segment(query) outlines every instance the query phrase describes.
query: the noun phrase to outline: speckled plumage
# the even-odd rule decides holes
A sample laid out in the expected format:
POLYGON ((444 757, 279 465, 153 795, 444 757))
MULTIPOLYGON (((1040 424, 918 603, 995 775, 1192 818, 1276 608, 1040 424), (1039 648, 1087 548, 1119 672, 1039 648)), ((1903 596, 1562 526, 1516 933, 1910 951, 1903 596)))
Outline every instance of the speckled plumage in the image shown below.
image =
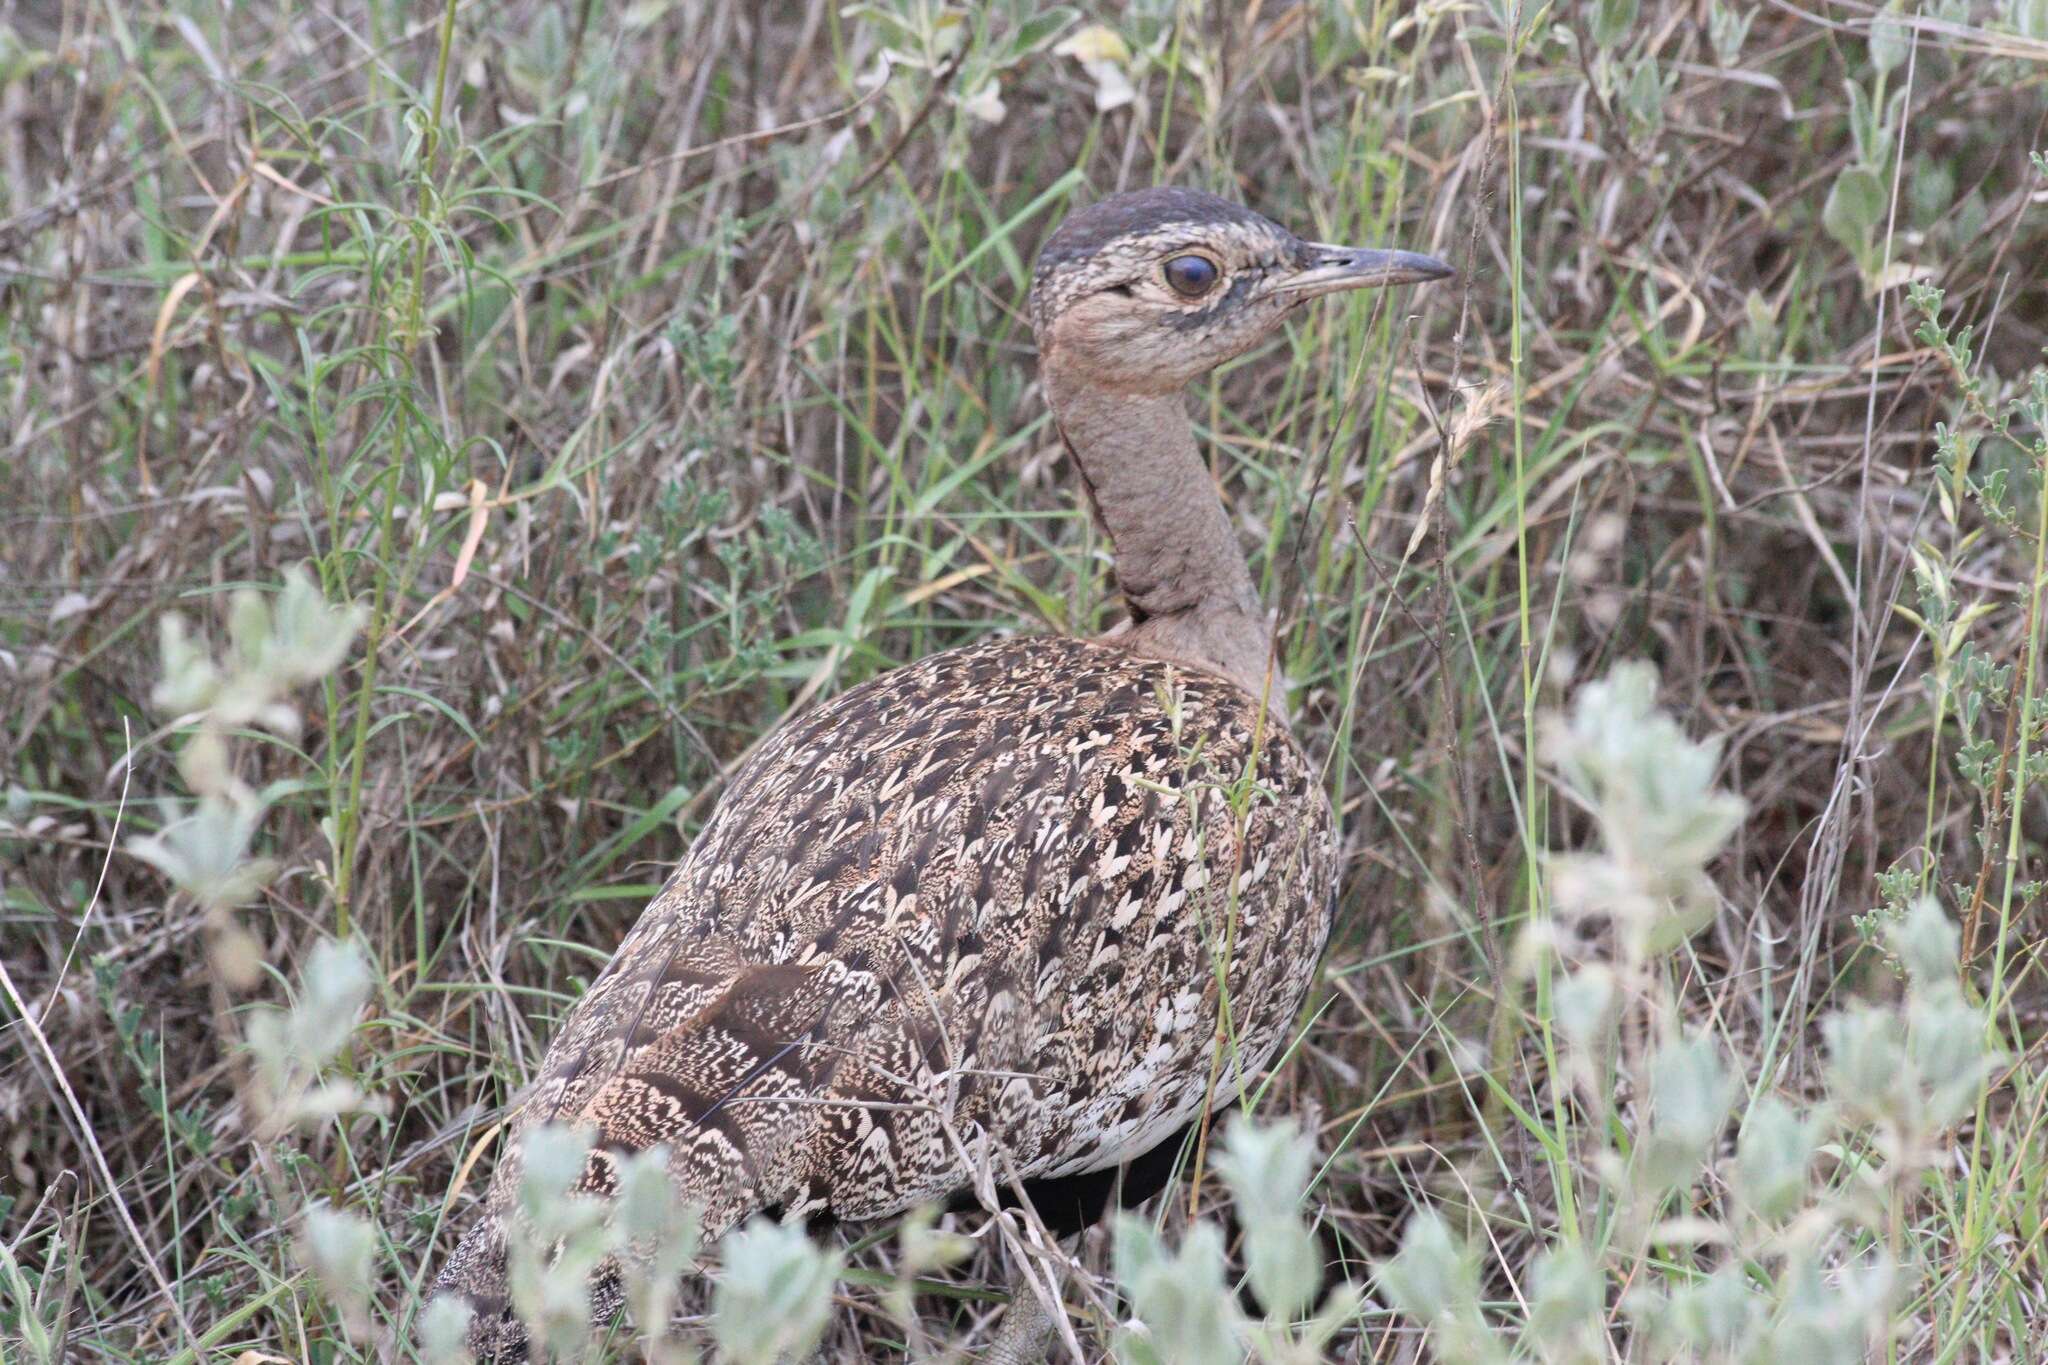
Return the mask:
POLYGON ((713 1235, 760 1207, 871 1220, 943 1197, 969 1182, 960 1141, 999 1143, 1024 1176, 1058 1176, 1117 1165, 1172 1135, 1204 1104, 1226 982, 1231 1026, 1212 1101, 1226 1104, 1285 1040, 1327 933, 1334 858, 1331 814, 1311 765, 1251 696, 1226 681, 1099 643, 1038 637, 996 640, 933 656, 855 688, 782 729, 742 768, 711 821, 552 1044, 497 1170, 485 1217, 444 1271, 441 1285, 500 1308, 504 1225, 513 1220, 523 1132, 548 1119, 593 1124, 601 1135, 583 1184, 607 1193, 613 1157, 668 1142, 671 1172, 713 1235))

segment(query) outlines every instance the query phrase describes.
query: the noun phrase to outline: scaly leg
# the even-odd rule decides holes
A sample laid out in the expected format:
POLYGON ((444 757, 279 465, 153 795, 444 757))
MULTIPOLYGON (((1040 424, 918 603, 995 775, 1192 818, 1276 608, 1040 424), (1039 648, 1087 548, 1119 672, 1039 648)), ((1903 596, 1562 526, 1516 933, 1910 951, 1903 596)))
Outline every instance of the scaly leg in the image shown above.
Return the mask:
POLYGON ((1034 1288, 1023 1274, 1012 1271, 1012 1303, 994 1340, 981 1358, 983 1365, 1041 1365, 1054 1332, 1054 1321, 1034 1288))

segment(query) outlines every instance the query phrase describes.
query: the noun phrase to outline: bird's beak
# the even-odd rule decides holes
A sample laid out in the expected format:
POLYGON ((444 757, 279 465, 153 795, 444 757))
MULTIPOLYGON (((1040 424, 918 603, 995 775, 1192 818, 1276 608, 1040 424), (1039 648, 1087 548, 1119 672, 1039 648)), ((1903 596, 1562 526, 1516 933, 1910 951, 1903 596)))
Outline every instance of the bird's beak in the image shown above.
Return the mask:
POLYGON ((1269 289, 1296 302, 1338 291, 1434 281, 1454 276, 1454 268, 1431 256, 1405 251, 1359 248, 1311 242, 1306 245, 1310 264, 1270 282, 1269 289))

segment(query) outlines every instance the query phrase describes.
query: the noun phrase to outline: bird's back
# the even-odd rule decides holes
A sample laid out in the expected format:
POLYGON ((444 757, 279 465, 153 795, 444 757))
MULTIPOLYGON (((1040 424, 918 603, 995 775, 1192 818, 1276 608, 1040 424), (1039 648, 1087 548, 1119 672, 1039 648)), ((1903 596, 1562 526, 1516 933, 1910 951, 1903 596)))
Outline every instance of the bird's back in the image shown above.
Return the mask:
POLYGON ((943 653, 868 681, 784 727, 739 772, 714 817, 552 1044, 498 1169, 485 1221, 451 1262, 442 1283, 486 1302, 518 1180, 520 1135, 546 1120, 590 1124, 599 1133, 584 1186, 605 1193, 614 1157, 666 1142, 671 1172, 713 1236, 757 1208, 861 1219, 887 1215, 962 1189, 981 1141, 1001 1149, 1019 1176, 1061 1176, 1111 1167, 1157 1145, 1210 1099, 1221 1105, 1284 1043, 1326 936, 1334 863, 1331 812, 1310 763, 1255 699, 1228 681, 1094 642, 1038 637, 1000 640, 943 653))

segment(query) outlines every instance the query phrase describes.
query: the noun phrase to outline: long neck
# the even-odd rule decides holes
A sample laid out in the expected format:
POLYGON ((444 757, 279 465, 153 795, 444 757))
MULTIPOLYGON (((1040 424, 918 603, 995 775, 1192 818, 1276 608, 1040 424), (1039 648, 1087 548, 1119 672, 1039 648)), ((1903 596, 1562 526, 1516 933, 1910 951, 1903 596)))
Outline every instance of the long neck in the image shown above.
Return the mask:
POLYGON ((1223 674, 1254 695, 1272 694, 1276 706, 1282 689, 1268 676, 1272 639, 1241 550, 1200 454, 1179 393, 1137 394, 1108 388, 1070 366, 1051 364, 1044 370, 1047 396, 1097 514, 1113 542, 1117 583, 1136 625, 1117 641, 1132 649, 1223 674))

